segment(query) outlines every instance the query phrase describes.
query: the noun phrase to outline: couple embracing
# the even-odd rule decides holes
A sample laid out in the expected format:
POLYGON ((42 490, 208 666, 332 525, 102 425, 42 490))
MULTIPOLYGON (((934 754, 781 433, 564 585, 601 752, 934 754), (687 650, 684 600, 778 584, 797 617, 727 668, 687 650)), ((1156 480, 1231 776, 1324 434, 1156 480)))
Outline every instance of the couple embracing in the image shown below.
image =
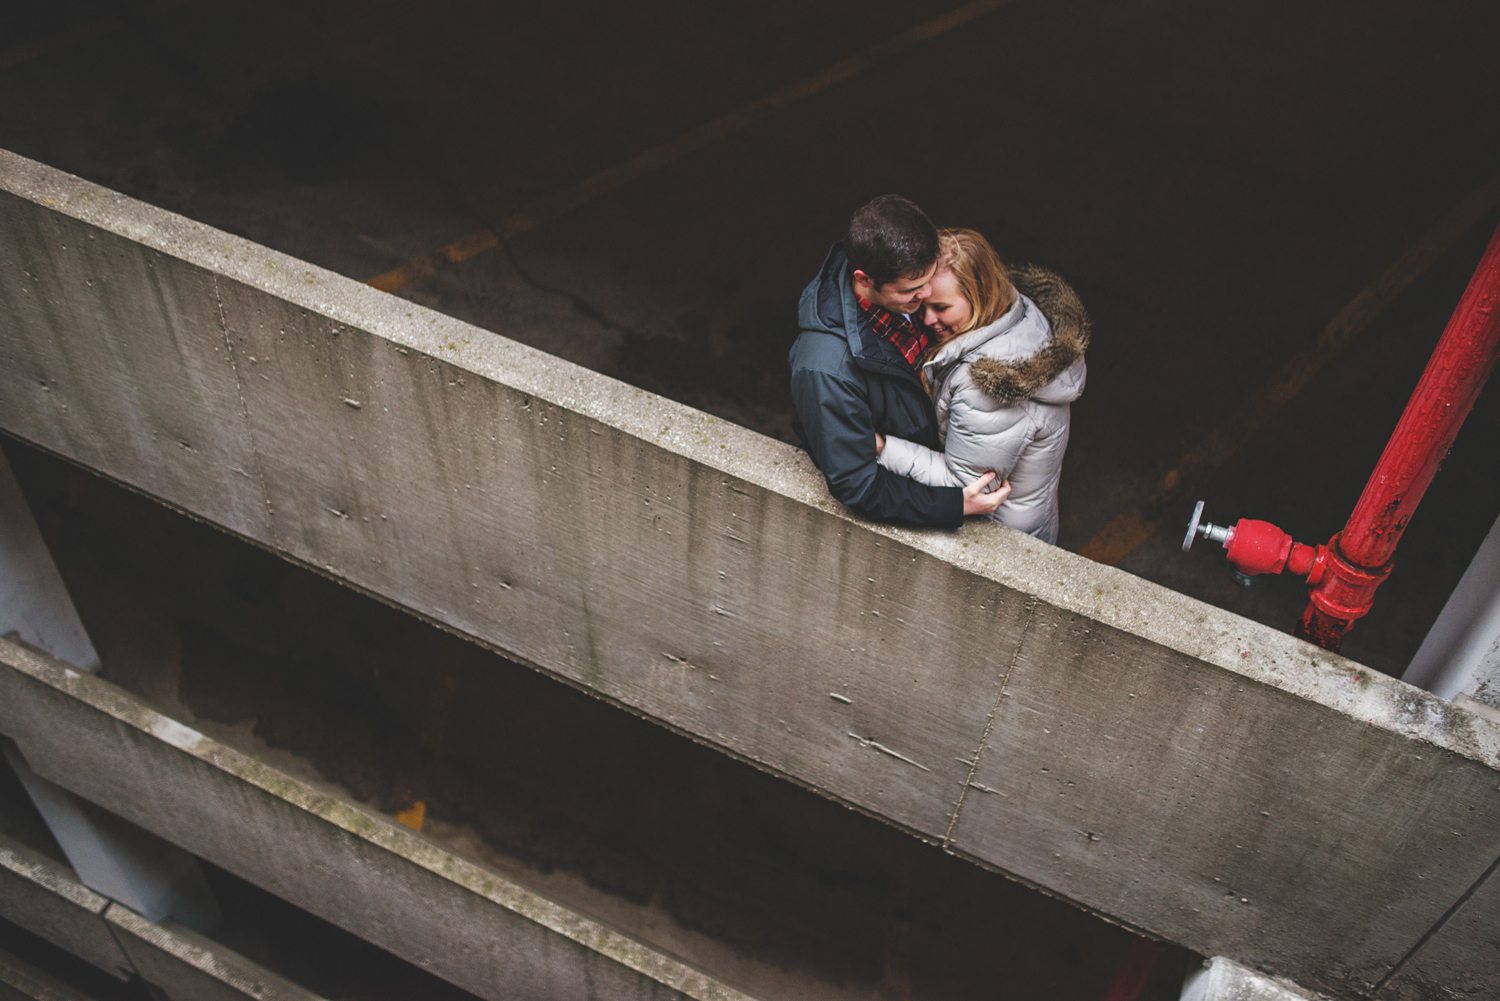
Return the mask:
POLYGON ((1007 269, 982 235, 970 229, 936 229, 919 207, 895 194, 879 197, 854 213, 846 240, 832 247, 819 274, 802 293, 799 309, 801 333, 790 352, 796 434, 823 474, 834 498, 872 518, 924 526, 957 527, 967 515, 982 515, 1055 545, 1058 531, 1058 484, 1070 426, 1069 405, 1084 389, 1090 321, 1074 291, 1054 273, 1032 265, 1007 269))

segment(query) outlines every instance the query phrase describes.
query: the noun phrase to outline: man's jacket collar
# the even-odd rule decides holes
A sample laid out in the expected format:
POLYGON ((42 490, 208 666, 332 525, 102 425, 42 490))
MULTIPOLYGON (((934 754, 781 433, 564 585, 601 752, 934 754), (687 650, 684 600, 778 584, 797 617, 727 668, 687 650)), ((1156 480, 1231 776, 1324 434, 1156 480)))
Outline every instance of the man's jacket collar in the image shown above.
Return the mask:
POLYGON ((875 334, 859 308, 857 298, 853 290, 848 261, 843 242, 839 241, 831 247, 820 272, 816 305, 817 319, 827 332, 841 334, 847 339, 852 356, 859 367, 879 374, 903 377, 921 385, 918 376, 894 345, 875 334))

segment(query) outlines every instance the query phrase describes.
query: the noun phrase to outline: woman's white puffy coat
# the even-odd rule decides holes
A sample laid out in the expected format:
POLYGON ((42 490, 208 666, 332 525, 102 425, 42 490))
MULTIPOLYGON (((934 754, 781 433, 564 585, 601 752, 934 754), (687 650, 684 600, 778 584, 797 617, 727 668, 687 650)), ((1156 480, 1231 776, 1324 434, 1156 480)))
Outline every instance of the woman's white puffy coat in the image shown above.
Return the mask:
POLYGON ((1058 485, 1070 427, 1070 403, 1082 393, 1086 379, 1085 351, 1089 336, 1089 319, 1074 291, 1052 272, 1037 267, 1021 267, 1011 275, 1019 293, 1010 309, 994 323, 958 336, 942 346, 925 365, 945 450, 939 453, 908 441, 888 437, 878 460, 888 470, 930 485, 967 485, 989 470, 1012 483, 1012 493, 991 518, 1055 545, 1058 532, 1058 485))

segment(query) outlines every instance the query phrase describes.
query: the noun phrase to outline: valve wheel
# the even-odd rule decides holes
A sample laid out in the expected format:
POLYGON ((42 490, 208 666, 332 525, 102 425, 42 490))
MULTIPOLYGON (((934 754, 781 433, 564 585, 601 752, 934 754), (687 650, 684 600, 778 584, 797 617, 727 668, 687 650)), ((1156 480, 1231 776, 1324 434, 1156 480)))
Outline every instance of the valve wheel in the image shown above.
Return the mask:
POLYGON ((1188 552, 1198 532, 1201 518, 1204 510, 1205 502, 1201 499, 1196 505, 1185 536, 1182 548, 1184 552, 1188 552))

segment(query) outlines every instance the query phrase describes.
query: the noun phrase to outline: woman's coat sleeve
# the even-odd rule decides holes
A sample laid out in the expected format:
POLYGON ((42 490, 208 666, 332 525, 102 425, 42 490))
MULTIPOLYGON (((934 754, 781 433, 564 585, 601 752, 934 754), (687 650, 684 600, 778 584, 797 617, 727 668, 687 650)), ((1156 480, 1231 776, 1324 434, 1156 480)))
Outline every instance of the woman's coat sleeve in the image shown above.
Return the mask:
POLYGON ((947 466, 944 454, 906 440, 887 436, 878 460, 879 465, 895 475, 909 478, 929 486, 961 486, 966 485, 947 466))

